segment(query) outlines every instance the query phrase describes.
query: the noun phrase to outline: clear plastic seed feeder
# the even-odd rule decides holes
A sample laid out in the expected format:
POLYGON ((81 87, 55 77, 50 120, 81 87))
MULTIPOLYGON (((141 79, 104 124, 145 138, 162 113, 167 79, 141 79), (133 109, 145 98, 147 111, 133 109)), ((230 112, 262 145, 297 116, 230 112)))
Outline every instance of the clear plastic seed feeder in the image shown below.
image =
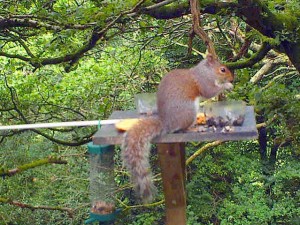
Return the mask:
POLYGON ((97 222, 103 222, 103 224, 108 224, 114 221, 117 215, 121 211, 115 208, 115 200, 114 196, 116 189, 114 178, 114 146, 110 145, 94 145, 92 142, 88 144, 88 151, 90 155, 90 193, 91 201, 90 218, 84 222, 87 224, 97 222))

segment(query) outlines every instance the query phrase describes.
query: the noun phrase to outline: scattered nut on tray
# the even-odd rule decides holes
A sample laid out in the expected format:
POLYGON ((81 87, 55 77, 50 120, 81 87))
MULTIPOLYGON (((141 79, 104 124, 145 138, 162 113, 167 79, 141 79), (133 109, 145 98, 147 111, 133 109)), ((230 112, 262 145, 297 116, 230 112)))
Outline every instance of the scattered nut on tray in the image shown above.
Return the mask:
POLYGON ((198 113, 197 116, 197 124, 200 125, 205 125, 206 123, 206 117, 204 113, 198 113))
POLYGON ((139 121, 140 120, 136 118, 134 119, 126 119, 122 120, 119 122, 115 124, 116 129, 121 132, 125 132, 126 131, 139 121))
MULTIPOLYGON (((233 117, 225 116, 227 117, 217 116, 218 117, 214 116, 207 115, 204 113, 198 113, 197 116, 197 125, 204 125, 217 127, 234 126, 242 126, 242 125, 244 121, 244 115, 239 115, 237 118, 233 117)), ((134 118, 132 119, 125 119, 115 124, 116 129, 121 132, 125 132, 138 122, 139 120, 138 118, 134 118)))
POLYGON ((236 118, 225 117, 219 116, 218 117, 208 116, 206 118, 206 125, 211 126, 219 127, 232 126, 242 126, 243 123, 245 118, 245 117, 241 115, 236 118))
POLYGON ((245 118, 243 115, 239 115, 237 118, 233 118, 226 116, 227 117, 217 116, 218 117, 213 116, 205 115, 205 113, 198 113, 197 116, 197 125, 203 125, 219 127, 232 126, 242 126, 243 123, 245 118))
POLYGON ((97 201, 96 203, 95 201, 91 208, 91 212, 97 214, 110 214, 114 212, 115 210, 115 206, 114 204, 101 201, 97 201))

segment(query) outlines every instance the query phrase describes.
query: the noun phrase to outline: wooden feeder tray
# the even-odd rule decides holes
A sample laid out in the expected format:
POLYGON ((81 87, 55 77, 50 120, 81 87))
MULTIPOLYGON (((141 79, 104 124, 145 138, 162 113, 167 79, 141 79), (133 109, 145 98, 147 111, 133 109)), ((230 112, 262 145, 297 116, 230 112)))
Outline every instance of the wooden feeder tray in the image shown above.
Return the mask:
MULTIPOLYGON (((233 130, 229 132, 222 132, 222 129, 213 130, 209 129, 205 131, 199 131, 191 129, 174 133, 167 134, 156 138, 153 141, 153 143, 172 143, 185 142, 196 141, 203 142, 201 141, 226 140, 245 140, 256 139, 258 134, 256 128, 256 124, 253 106, 246 106, 245 109, 244 120, 241 126, 233 126, 233 130)), ((104 125, 101 129, 97 131, 93 138, 93 143, 98 145, 103 144, 117 145, 122 143, 123 137, 123 133, 117 131, 114 124, 109 125, 104 125)), ((127 118, 135 119, 144 117, 139 114, 133 110, 131 111, 117 111, 113 112, 109 119, 129 119, 127 118)))
MULTIPOLYGON (((217 127, 214 129, 207 129, 203 130, 195 129, 191 129, 184 131, 163 135, 156 138, 151 142, 157 144, 157 152, 159 156, 159 160, 161 169, 163 188, 165 199, 166 221, 165 225, 186 225, 186 196, 185 183, 186 177, 185 147, 184 142, 197 141, 199 142, 220 140, 224 141, 233 140, 245 140, 256 139, 258 135, 253 106, 245 106, 244 121, 240 126, 231 126, 235 128, 225 133, 222 127, 217 127)), ((116 129, 114 124, 102 126, 100 130, 97 131, 93 138, 93 143, 99 145, 107 144, 112 145, 116 145, 121 144, 124 137, 124 132, 120 132, 116 129)), ((143 117, 136 111, 114 111, 109 119, 126 119, 130 118, 135 119, 143 117)), ((197 127, 204 127, 207 125, 203 125, 197 127)))

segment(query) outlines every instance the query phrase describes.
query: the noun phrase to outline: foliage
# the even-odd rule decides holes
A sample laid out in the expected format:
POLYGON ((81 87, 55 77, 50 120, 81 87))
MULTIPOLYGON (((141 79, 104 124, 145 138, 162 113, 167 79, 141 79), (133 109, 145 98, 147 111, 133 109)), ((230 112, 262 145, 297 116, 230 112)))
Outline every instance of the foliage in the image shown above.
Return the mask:
POLYGON ((300 146, 300 126, 298 122, 300 118, 299 111, 300 109, 299 100, 295 97, 300 86, 300 82, 287 81, 293 83, 294 87, 290 88, 286 88, 285 84, 279 83, 279 82, 273 85, 269 88, 264 90, 264 92, 259 92, 255 93, 255 97, 257 101, 257 108, 258 112, 263 113, 266 118, 270 119, 276 115, 276 123, 273 124, 276 128, 273 133, 271 134, 282 140, 292 139, 294 144, 295 149, 300 146), (296 87, 296 89, 293 88, 296 87))
POLYGON ((239 143, 230 143, 228 145, 216 148, 213 152, 208 153, 201 159, 195 161, 196 171, 192 170, 193 174, 191 180, 188 184, 189 198, 188 197, 189 208, 192 212, 193 218, 196 217, 195 224, 213 224, 217 223, 226 224, 267 224, 271 223, 280 224, 293 224, 299 217, 299 211, 298 206, 299 200, 299 178, 298 173, 299 171, 298 160, 288 155, 281 156, 279 160, 283 162, 282 166, 278 165, 278 172, 271 178, 274 183, 274 191, 269 195, 265 193, 269 182, 265 180, 270 178, 265 177, 261 169, 261 163, 258 159, 259 155, 255 148, 256 143, 245 143, 242 145, 239 143), (289 189, 284 181, 282 182, 285 178, 293 180, 292 184, 289 189), (288 206, 285 204, 289 202, 288 206))
MULTIPOLYGON (((203 57, 206 47, 201 40, 194 38, 193 43, 189 45, 191 23, 187 1, 177 1, 158 7, 159 1, 100 1, 96 0, 18 1, 0 1, 0 124, 15 124, 62 121, 107 119, 113 110, 134 109, 134 93, 155 91, 162 76, 172 68, 192 66, 203 57), (193 48, 191 54, 187 54, 189 46, 193 48)), ((299 11, 299 0, 281 1, 202 1, 203 12, 202 25, 213 40, 220 59, 224 61, 234 61, 228 66, 237 67, 234 91, 226 96, 231 99, 240 99, 255 107, 260 136, 258 140, 241 142, 227 142, 195 158, 188 166, 187 182, 188 204, 187 213, 189 225, 209 224, 299 224, 300 180, 299 155, 300 151, 299 56, 299 11), (263 53, 259 50, 263 42, 272 44, 263 53), (253 9, 256 13, 254 20, 249 13, 253 9), (253 78, 261 71, 262 75, 253 82, 253 78), (268 70, 262 68, 270 63, 268 70)), ((0 172, 49 157, 60 158, 67 161, 67 165, 50 164, 27 170, 10 177, 3 177, 0 182, 0 224, 81 224, 87 219, 90 207, 89 190, 89 166, 85 143, 89 142, 97 128, 82 128, 52 129, 0 132, 1 151, 0 160, 0 172), (2 202, 2 198, 37 207, 33 210, 2 202), (67 211, 40 209, 40 206, 67 208, 72 210, 72 218, 67 211)), ((115 159, 116 181, 119 186, 117 197, 119 207, 124 209, 116 224, 164 224, 164 205, 161 201, 149 207, 139 206, 129 185, 127 173, 123 171, 118 149, 115 159)), ((192 154, 205 143, 189 143, 187 155, 192 154)), ((159 173, 154 153, 153 165, 155 173, 159 173)), ((156 176, 156 184, 161 186, 160 177, 156 176)), ((157 201, 163 198, 160 188, 157 201)))
POLYGON ((57 224, 81 224, 82 218, 86 218, 89 200, 88 181, 89 167, 85 155, 86 149, 84 146, 80 148, 65 148, 55 144, 47 139, 37 136, 31 133, 24 133, 2 143, 1 166, 7 168, 13 168, 18 165, 51 155, 59 155, 68 160, 68 165, 50 165, 36 168, 11 177, 1 178, 0 185, 0 189, 1 197, 12 198, 21 202, 38 206, 44 205, 53 206, 63 206, 75 209, 74 218, 69 218, 67 212, 44 210, 36 210, 24 209, 8 204, 1 205, 0 216, 0 224, 38 224, 42 223, 57 224))

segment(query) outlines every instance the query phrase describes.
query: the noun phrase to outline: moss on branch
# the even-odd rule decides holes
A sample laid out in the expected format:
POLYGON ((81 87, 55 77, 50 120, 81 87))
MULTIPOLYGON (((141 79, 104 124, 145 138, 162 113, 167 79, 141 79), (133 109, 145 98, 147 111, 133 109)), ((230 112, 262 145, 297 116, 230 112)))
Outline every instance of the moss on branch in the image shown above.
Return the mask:
POLYGON ((47 157, 47 158, 34 161, 30 163, 19 166, 13 169, 5 169, 1 168, 0 171, 0 176, 4 177, 7 176, 12 176, 23 171, 35 168, 43 165, 50 164, 67 164, 67 161, 59 158, 53 157, 47 157))
POLYGON ((189 6, 189 2, 187 1, 182 3, 176 4, 174 3, 157 8, 148 10, 144 10, 142 11, 143 13, 148 15, 157 19, 168 19, 177 18, 190 13, 189 6))
POLYGON ((231 69, 239 69, 248 67, 252 67, 255 64, 263 59, 267 53, 271 50, 271 46, 270 44, 265 42, 257 52, 253 54, 250 58, 242 60, 236 62, 232 62, 226 63, 226 66, 231 69))

